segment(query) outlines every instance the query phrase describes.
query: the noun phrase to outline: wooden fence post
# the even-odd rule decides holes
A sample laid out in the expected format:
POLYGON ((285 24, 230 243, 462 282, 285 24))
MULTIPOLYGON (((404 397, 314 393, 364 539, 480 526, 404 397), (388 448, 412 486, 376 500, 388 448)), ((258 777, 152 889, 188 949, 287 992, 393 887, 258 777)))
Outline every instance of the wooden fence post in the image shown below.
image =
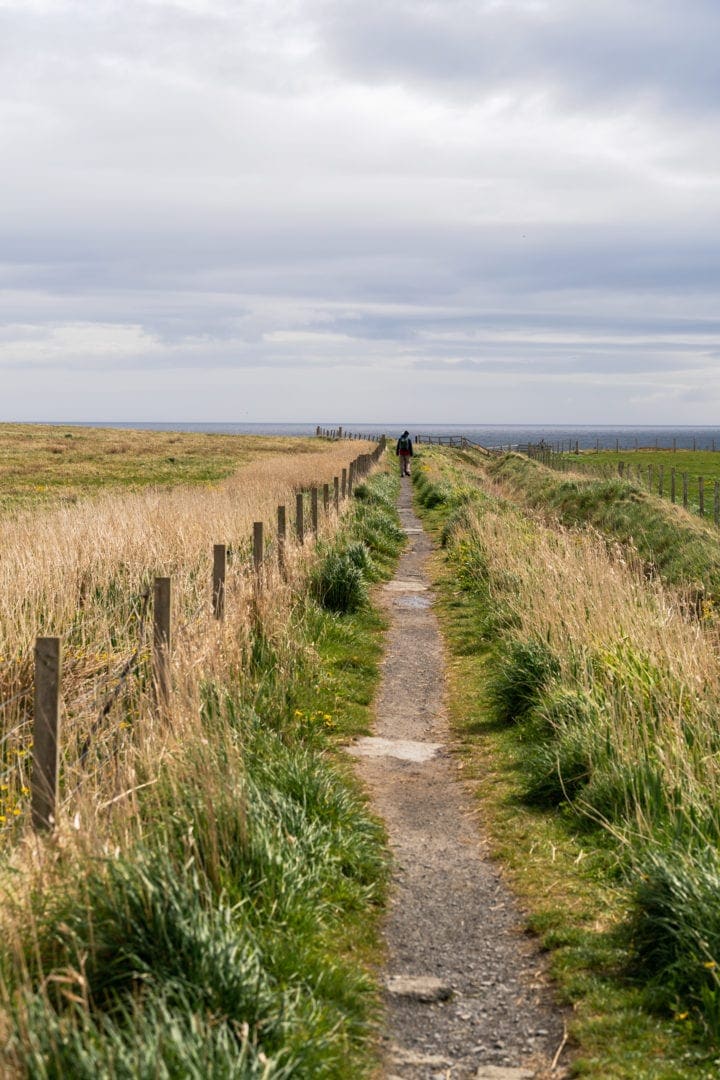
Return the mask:
POLYGON ((671 498, 671 502, 674 504, 676 501, 676 468, 672 466, 671 471, 670 490, 671 498))
POLYGON ((224 618, 225 606, 226 571, 227 563, 227 548, 225 544, 215 544, 213 550, 212 600, 214 617, 218 620, 224 618))
POLYGON ((286 508, 284 504, 277 507, 277 534, 278 556, 278 567, 281 573, 284 577, 285 569, 285 555, 286 533, 286 508))
POLYGON ((347 490, 347 469, 343 467, 341 477, 342 475, 341 484, 341 496, 343 500, 346 498, 347 490))
POLYGON ((704 477, 700 476, 698 480, 699 514, 704 517, 704 477))
POLYGON ((660 464, 658 468, 658 494, 663 497, 664 494, 664 465, 660 464))
POLYGON ((356 460, 353 460, 350 464, 348 474, 348 484, 347 489, 348 497, 352 496, 353 489, 355 478, 356 460))
POLYGON ((716 525, 720 525, 720 482, 715 481, 714 486, 714 522, 716 525))
POLYGON ((688 473, 683 471, 682 476, 682 488, 683 506, 686 510, 688 507, 688 473))
POLYGON ((339 511, 339 497, 340 481, 338 476, 333 477, 333 497, 334 509, 336 513, 339 511))
POLYGON ((153 668, 155 683, 156 703, 164 709, 169 704, 171 684, 170 670, 172 606, 171 579, 167 577, 156 577, 154 583, 153 638, 153 668))
POLYGON ((618 474, 620 478, 624 478, 624 472, 625 464, 623 461, 619 461, 621 462, 618 462, 618 474))
POLYGON ((57 821, 57 806, 60 734, 60 692, 62 672, 62 651, 60 637, 41 637, 36 639, 35 650, 35 674, 31 812, 33 828, 37 831, 52 829, 57 821))
POLYGON ((318 529, 318 488, 314 484, 311 489, 311 520, 312 530, 315 535, 317 535, 318 529))
POLYGON ((648 464, 647 469, 647 484, 648 490, 652 491, 653 479, 653 466, 648 464))
POLYGON ((253 524, 253 564, 254 572, 259 580, 264 560, 264 523, 260 521, 253 524))
POLYGON ((303 492, 298 492, 296 495, 296 532, 298 543, 302 545, 304 542, 304 497, 303 492))
POLYGON ((325 515, 327 516, 329 509, 330 498, 329 491, 329 484, 324 482, 323 487, 323 510, 325 515))

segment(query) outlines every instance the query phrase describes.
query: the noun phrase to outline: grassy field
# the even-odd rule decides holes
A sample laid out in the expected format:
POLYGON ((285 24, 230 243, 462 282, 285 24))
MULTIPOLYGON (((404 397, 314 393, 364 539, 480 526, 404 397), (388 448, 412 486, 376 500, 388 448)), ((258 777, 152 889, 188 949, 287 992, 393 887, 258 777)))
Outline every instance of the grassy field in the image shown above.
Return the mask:
MULTIPOLYGON (((616 497, 624 508, 628 484, 561 477, 532 462, 486 461, 478 456, 425 449, 413 475, 419 506, 445 547, 436 567, 443 623, 452 653, 450 706, 463 746, 467 775, 473 779, 497 849, 530 913, 529 924, 542 938, 564 999, 572 1005, 575 1075, 649 1080, 715 1077, 718 1071, 720 924, 715 915, 720 843, 717 719, 720 709, 717 673, 718 632, 713 608, 688 608, 682 581, 682 549, 674 562, 675 585, 647 573, 637 551, 598 530, 598 508, 616 497), (559 499, 570 499, 572 527, 562 524, 556 511, 559 499)), ((667 535, 667 514, 684 536, 684 513, 643 494, 642 513, 663 515, 663 526, 651 535, 667 535)), ((684 570, 686 584, 697 573, 693 550, 684 570)))
POLYGON ((720 452, 681 450, 675 451, 646 449, 636 451, 584 451, 577 455, 565 455, 570 468, 610 476, 617 476, 619 463, 624 464, 624 476, 651 491, 670 499, 672 486, 672 470, 675 469, 675 496, 677 504, 683 504, 683 474, 687 475, 687 507, 698 513, 700 504, 698 478, 704 477, 704 516, 712 521, 714 509, 714 485, 716 481, 720 482, 720 452))
POLYGON ((69 502, 111 490, 135 491, 148 487, 168 487, 180 484, 212 484, 231 476, 239 467, 259 458, 285 454, 317 453, 318 439, 244 436, 69 427, 54 425, 0 424, 0 511, 69 502))
POLYGON ((261 590, 251 572, 249 539, 253 520, 273 521, 277 504, 293 505, 296 490, 329 480, 369 445, 313 443, 307 453, 257 456, 219 484, 102 493, 78 504, 24 511, 0 521, 10 567, 0 581, 3 692, 21 690, 3 711, 2 774, 0 788, 0 928, 6 945, 0 956, 1 1071, 3 1076, 155 1078, 188 1077, 327 1077, 362 1076, 373 1070, 372 1023, 377 1001, 368 967, 377 956, 376 915, 382 902, 386 871, 383 838, 336 747, 337 740, 366 729, 381 648, 382 622, 368 603, 368 584, 389 573, 403 541, 392 506, 396 479, 381 475, 358 488, 358 498, 322 519, 317 542, 298 545, 290 533, 281 575, 271 534, 261 590), (27 833, 27 764, 33 751, 26 719, 30 703, 32 637, 40 629, 61 634, 66 658, 63 686, 62 790, 58 826, 49 843, 38 843, 27 833), (141 613, 143 589, 161 567, 173 576, 175 596, 171 694, 166 709, 157 710, 141 613), (225 619, 214 620, 209 606, 212 542, 231 545, 225 619), (128 682, 118 683, 124 663, 140 647, 128 682))

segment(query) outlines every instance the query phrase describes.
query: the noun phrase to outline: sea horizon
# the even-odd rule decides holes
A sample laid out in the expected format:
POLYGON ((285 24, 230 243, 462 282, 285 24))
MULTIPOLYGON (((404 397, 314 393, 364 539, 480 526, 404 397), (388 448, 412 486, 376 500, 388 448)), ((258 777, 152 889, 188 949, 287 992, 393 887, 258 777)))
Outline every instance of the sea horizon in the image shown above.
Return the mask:
POLYGON ((5 421, 1 422, 58 427, 84 427, 238 435, 244 434, 301 437, 314 436, 319 425, 322 430, 335 430, 340 427, 351 434, 395 437, 407 428, 412 434, 424 437, 464 436, 471 441, 490 448, 507 447, 543 442, 568 448, 577 444, 579 449, 606 448, 627 450, 646 447, 720 450, 720 425, 618 424, 482 424, 399 421, 395 423, 376 421, 357 423, 337 421, 316 423, 279 421, 240 422, 107 420, 39 420, 35 421, 5 421))

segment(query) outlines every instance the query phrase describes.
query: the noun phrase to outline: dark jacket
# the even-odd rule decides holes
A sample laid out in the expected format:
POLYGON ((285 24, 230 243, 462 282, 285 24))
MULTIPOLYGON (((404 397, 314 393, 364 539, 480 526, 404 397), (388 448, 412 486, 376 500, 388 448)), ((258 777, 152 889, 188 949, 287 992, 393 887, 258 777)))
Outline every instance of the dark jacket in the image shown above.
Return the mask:
POLYGON ((397 440, 396 451, 396 455, 399 455, 401 452, 410 456, 413 456, 413 449, 412 438, 408 435, 403 435, 397 440))

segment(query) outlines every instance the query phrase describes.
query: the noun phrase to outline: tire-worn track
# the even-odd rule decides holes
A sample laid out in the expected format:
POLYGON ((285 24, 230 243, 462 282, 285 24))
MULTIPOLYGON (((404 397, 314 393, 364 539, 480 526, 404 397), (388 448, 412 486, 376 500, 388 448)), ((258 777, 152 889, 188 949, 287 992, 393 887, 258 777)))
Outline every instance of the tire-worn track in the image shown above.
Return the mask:
POLYGON ((384 1077, 500 1079, 549 1076, 549 1065, 563 1037, 563 1015, 551 1004, 537 950, 522 932, 521 917, 495 866, 487 858, 471 798, 457 777, 457 762, 445 748, 449 737, 444 705, 444 657, 425 566, 433 547, 412 509, 410 480, 404 480, 398 509, 410 540, 395 577, 383 590, 384 604, 391 622, 382 682, 377 704, 377 739, 359 740, 352 750, 358 757, 358 772, 371 791, 374 807, 387 825, 395 861, 394 885, 385 933, 389 955, 384 1077), (426 994, 453 992, 447 1000, 419 1001, 397 991, 396 976, 430 976, 441 982, 426 994))

